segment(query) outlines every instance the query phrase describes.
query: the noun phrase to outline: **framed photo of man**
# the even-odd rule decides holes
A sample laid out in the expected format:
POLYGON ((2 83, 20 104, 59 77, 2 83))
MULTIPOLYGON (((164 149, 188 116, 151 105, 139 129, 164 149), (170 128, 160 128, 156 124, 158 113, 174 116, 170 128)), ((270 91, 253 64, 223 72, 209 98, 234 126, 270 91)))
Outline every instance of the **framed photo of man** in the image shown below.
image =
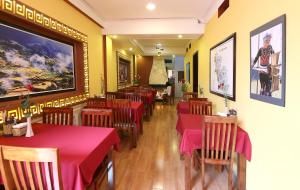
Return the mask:
POLYGON ((286 49, 286 17, 287 16, 283 15, 250 32, 250 98, 285 107, 285 85, 286 49))

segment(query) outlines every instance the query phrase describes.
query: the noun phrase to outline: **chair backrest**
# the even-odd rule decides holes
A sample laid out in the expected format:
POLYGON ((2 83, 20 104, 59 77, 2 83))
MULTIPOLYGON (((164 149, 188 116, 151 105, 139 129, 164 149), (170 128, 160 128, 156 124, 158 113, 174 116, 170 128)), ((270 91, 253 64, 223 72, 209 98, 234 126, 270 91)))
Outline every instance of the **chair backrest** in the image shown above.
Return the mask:
POLYGON ((189 98, 189 101, 208 101, 208 98, 189 98))
POLYGON ((113 119, 112 109, 85 109, 81 111, 82 124, 83 126, 87 126, 104 127, 112 127, 113 119))
POLYGON ((133 114, 132 113, 131 104, 129 100, 125 99, 117 99, 112 101, 113 115, 113 123, 114 127, 131 127, 134 122, 133 114))
POLYGON ((86 102, 87 104, 87 106, 85 107, 90 108, 106 108, 107 106, 107 99, 105 98, 88 98, 86 102))
POLYGON ((132 101, 138 102, 142 101, 141 98, 141 96, 137 93, 124 93, 124 98, 129 100, 132 101))
POLYGON ((47 124, 64 125, 73 125, 73 108, 65 108, 49 107, 45 107, 44 106, 42 115, 43 117, 43 123, 47 124))
POLYGON ((21 189, 49 189, 62 190, 63 188, 61 175, 60 164, 58 154, 58 149, 54 148, 27 148, 23 147, 1 146, 0 165, 1 174, 4 184, 6 190, 21 189))
POLYGON ((106 96, 107 100, 111 100, 119 98, 118 97, 118 92, 106 92, 106 96))
POLYGON ((138 93, 140 97, 141 101, 142 103, 143 101, 144 108, 148 109, 147 108, 149 107, 148 96, 148 92, 146 91, 142 91, 138 93))
POLYGON ((197 98, 198 97, 198 93, 192 92, 185 92, 183 95, 184 100, 188 101, 190 98, 197 98))
POLYGON ((203 121, 204 123, 202 129, 202 142, 201 157, 206 163, 217 164, 228 164, 233 161, 233 155, 235 148, 236 143, 237 125, 237 117, 231 116, 232 117, 212 116, 205 116, 203 121))
POLYGON ((206 101, 190 100, 189 103, 189 110, 190 114, 205 115, 212 115, 212 102, 206 101))

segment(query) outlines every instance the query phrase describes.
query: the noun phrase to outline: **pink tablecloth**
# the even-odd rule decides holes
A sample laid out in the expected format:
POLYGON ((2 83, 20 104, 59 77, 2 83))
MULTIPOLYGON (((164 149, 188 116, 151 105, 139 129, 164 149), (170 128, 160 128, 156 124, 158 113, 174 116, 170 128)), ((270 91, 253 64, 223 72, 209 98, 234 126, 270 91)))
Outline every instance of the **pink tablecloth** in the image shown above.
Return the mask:
MULTIPOLYGON (((203 120, 203 116, 199 115, 185 114, 179 114, 176 128, 177 130, 182 136, 180 144, 180 151, 182 154, 186 154, 191 155, 195 149, 200 149, 201 147, 202 139, 201 131, 201 127, 203 120)), ((246 159, 250 161, 251 159, 252 147, 249 136, 248 136, 247 132, 242 129, 239 126, 237 130, 236 148, 236 152, 242 154, 246 157, 246 159)))
POLYGON ((35 136, 28 138, 24 137, 0 137, 0 145, 6 145, 28 147, 40 147, 59 148, 59 155, 61 163, 61 167, 63 186, 65 190, 83 190, 86 186, 92 182, 93 175, 96 169, 103 160, 113 145, 116 149, 119 144, 120 140, 115 129, 111 128, 80 127, 78 126, 57 126, 42 124, 33 124, 33 129, 35 136))
POLYGON ((180 113, 187 114, 189 113, 189 103, 185 101, 181 101, 177 103, 177 113, 180 114, 180 113))
MULTIPOLYGON (((141 102, 131 102, 131 107, 133 111, 134 115, 134 120, 136 124, 138 130, 140 130, 141 126, 141 124, 144 112, 145 112, 143 103, 141 102)), ((112 103, 111 101, 107 101, 107 107, 110 108, 112 107, 112 103)))

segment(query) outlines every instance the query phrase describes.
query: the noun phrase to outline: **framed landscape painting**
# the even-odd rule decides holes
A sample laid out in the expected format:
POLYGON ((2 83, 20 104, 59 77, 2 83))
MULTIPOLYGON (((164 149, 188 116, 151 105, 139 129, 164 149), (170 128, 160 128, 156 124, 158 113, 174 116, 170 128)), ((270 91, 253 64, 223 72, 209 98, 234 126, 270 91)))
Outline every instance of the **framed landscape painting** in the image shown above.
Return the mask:
POLYGON ((74 59, 73 46, 69 44, 64 43, 15 27, 1 23, 0 24, 0 101, 10 99, 14 99, 23 94, 27 85, 32 85, 32 92, 29 94, 38 95, 59 92, 70 90, 75 90, 74 59))
POLYGON ((210 49, 210 92, 217 95, 222 97, 227 96, 228 99, 235 101, 235 86, 236 54, 236 32, 227 38, 216 45, 210 49))
POLYGON ((286 46, 285 42, 286 34, 285 21, 286 19, 285 14, 252 31, 250 34, 250 90, 250 98, 281 106, 285 106, 285 64, 286 51, 285 53, 286 46))

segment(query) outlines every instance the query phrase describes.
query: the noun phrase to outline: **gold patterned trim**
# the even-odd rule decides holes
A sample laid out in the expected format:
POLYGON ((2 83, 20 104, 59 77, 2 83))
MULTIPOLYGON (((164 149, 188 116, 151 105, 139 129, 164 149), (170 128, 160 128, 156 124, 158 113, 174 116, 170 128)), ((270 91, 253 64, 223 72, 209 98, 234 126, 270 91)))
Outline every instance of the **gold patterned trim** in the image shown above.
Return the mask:
MULTIPOLYGON (((68 97, 57 100, 54 100, 37 104, 30 107, 30 112, 34 115, 39 115, 42 111, 43 107, 60 107, 73 105, 85 101, 89 96, 89 80, 88 75, 89 77, 88 68, 88 39, 86 35, 46 15, 30 7, 23 3, 16 0, 0 0, 0 12, 3 11, 12 15, 17 16, 41 26, 48 29, 53 30, 61 34, 72 38, 82 42, 83 43, 83 47, 84 79, 84 93, 76 96, 68 97)), ((4 122, 3 121, 2 114, 5 111, 7 112, 7 116, 13 116, 18 119, 22 119, 28 110, 24 110, 19 107, 18 108, 10 110, 0 110, 0 123, 4 122)))
POLYGON ((66 35, 74 39, 76 39, 83 42, 87 42, 87 36, 76 30, 42 13, 28 6, 23 3, 16 0, 0 0, 0 10, 4 11, 10 14, 14 15, 43 26, 46 28, 53 30, 64 35, 66 35))

